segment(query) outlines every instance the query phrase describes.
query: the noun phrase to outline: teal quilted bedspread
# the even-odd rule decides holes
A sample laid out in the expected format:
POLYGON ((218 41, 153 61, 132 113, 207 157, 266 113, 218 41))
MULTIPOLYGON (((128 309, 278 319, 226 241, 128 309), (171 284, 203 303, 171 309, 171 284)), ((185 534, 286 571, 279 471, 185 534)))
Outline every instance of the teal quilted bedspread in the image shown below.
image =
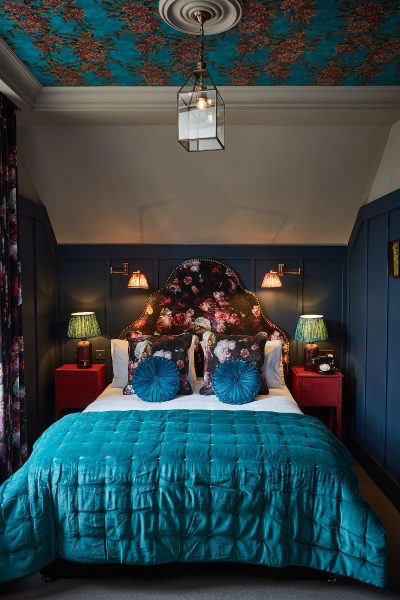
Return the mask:
POLYGON ((303 415, 245 411, 154 410, 149 412, 135 411, 90 412, 66 416, 48 429, 38 441, 28 462, 0 487, 0 580, 4 581, 33 573, 57 558, 80 562, 150 564, 183 561, 228 561, 257 563, 275 567, 294 565, 310 567, 352 577, 379 586, 384 586, 386 569, 385 533, 379 520, 359 494, 347 451, 317 419, 303 415))

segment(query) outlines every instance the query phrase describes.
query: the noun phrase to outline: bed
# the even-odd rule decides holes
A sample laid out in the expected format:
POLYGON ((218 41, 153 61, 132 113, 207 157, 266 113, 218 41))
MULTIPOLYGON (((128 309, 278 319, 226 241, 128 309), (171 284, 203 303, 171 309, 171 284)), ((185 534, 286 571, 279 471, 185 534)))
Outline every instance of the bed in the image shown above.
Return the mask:
MULTIPOLYGON (((194 374, 190 393, 166 402, 150 404, 112 383, 83 413, 68 415, 51 426, 38 440, 27 463, 0 487, 0 582, 38 571, 58 558, 81 563, 145 565, 180 562, 245 562, 273 567, 298 566, 355 578, 383 588, 386 578, 386 541, 382 524, 359 493, 349 453, 321 422, 302 413, 284 383, 248 404, 235 406, 220 402, 209 388, 204 394, 205 376, 198 380, 194 374)), ((216 261, 193 259, 180 264, 160 291, 151 296, 141 317, 122 332, 121 339, 168 333, 172 338, 190 330, 201 336, 208 329, 223 335, 258 335, 263 331, 269 340, 279 340, 284 371, 288 365, 288 341, 283 331, 264 316, 256 296, 243 289, 234 271, 216 261)))

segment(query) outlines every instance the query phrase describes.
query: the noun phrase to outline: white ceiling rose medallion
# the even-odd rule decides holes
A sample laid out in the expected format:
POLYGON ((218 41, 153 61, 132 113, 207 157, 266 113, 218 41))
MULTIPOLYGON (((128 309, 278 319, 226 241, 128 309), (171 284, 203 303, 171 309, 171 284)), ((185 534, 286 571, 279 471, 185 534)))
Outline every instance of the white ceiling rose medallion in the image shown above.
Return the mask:
POLYGON ((159 11, 160 15, 165 22, 173 28, 185 33, 195 35, 199 35, 199 24, 196 18, 195 13, 199 11, 203 11, 209 15, 205 35, 216 34, 222 33, 231 29, 239 23, 242 17, 243 9, 243 4, 241 0, 159 0, 159 11))
POLYGON ((193 70, 192 74, 179 90, 177 97, 178 131, 178 141, 189 152, 220 150, 225 150, 225 104, 208 70, 204 57, 204 35, 219 34, 235 27, 241 19, 243 10, 242 0, 159 0, 159 12, 164 21, 173 28, 188 34, 201 36, 200 49, 197 65, 193 70))

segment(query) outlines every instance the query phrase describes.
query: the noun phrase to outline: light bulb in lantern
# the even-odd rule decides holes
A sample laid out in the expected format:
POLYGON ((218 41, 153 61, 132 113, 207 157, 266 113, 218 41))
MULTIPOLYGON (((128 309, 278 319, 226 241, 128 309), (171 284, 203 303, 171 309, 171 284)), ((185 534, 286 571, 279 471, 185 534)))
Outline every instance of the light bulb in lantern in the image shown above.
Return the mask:
POLYGON ((207 107, 207 99, 202 96, 198 96, 196 101, 197 107, 197 109, 202 110, 206 109, 207 107))

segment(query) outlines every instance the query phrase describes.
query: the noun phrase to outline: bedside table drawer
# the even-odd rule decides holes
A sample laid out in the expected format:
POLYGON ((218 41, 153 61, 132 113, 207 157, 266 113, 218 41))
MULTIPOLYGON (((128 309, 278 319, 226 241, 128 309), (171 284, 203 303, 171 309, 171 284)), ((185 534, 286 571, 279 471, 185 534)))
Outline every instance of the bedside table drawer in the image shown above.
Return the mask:
POLYGON ((65 364, 55 370, 55 414, 58 419, 62 413, 69 410, 81 410, 85 408, 101 394, 105 387, 106 381, 106 368, 105 364, 95 364, 90 367, 83 369, 78 368, 76 364, 65 364))
POLYGON ((341 381, 324 380, 311 378, 306 379, 302 378, 299 384, 299 393, 298 402, 303 405, 310 404, 310 405, 327 406, 336 406, 338 402, 339 392, 339 385, 341 385, 341 381))
POLYGON ((97 390, 97 378, 94 376, 83 376, 85 377, 64 375, 56 374, 56 395, 60 401, 73 400, 76 398, 84 397, 86 399, 95 399, 97 390))

